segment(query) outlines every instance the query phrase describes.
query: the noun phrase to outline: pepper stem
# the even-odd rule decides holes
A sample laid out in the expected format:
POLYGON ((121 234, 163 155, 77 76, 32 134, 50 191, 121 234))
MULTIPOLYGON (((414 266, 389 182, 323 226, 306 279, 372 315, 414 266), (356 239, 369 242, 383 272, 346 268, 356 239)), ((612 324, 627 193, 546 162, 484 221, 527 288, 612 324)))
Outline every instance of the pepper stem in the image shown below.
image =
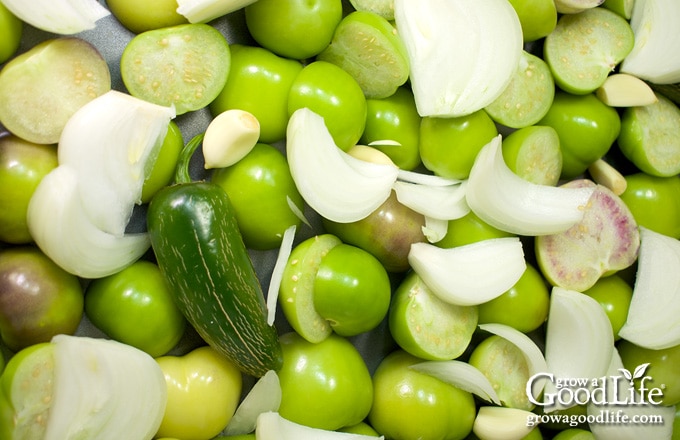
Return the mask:
POLYGON ((193 181, 190 175, 189 168, 190 162, 193 155, 197 149, 202 143, 204 136, 204 132, 193 137, 183 148, 180 153, 175 171, 175 183, 189 183, 193 181))

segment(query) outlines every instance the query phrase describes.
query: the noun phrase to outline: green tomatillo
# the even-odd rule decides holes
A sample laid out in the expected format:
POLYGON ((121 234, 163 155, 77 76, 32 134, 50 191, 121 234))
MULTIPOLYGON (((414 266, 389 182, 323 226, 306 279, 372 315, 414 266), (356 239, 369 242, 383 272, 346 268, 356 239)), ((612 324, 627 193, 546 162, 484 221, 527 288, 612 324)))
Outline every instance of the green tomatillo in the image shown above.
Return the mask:
POLYGON ((475 400, 472 394, 410 368, 414 364, 423 360, 399 350, 388 355, 380 364, 374 374, 374 400, 368 419, 369 423, 380 433, 391 439, 404 440, 417 438, 422 440, 463 439, 471 432, 476 414, 475 400))
POLYGON ((30 199, 42 178, 58 165, 56 145, 45 145, 32 143, 11 135, 0 138, 0 187, 4 189, 0 193, 0 204, 3 208, 0 212, 0 240, 11 244, 25 244, 33 241, 27 225, 27 212, 30 199))
POLYGON ((582 95, 574 95, 562 91, 558 91, 548 112, 537 124, 550 126, 556 130, 559 137, 562 156, 562 170, 561 177, 566 178, 574 178, 585 172, 590 165, 605 155, 619 135, 621 128, 621 120, 616 110, 600 101, 593 93, 582 95))
POLYGON ((466 179, 469 175, 471 169, 477 155, 482 148, 498 134, 495 123, 484 110, 479 110, 468 115, 452 118, 426 117, 422 119, 420 130, 419 149, 423 165, 429 170, 442 177, 454 179, 466 179))
POLYGON ((391 96, 380 99, 367 99, 367 115, 365 129, 359 141, 363 144, 370 145, 386 154, 400 168, 406 170, 414 170, 421 162, 418 147, 421 118, 417 111, 412 91, 404 86, 398 88, 391 96))
POLYGON ((285 230, 292 226, 300 226, 301 220, 291 207, 291 203, 301 211, 304 205, 303 200, 296 187, 290 172, 286 158, 279 150, 269 144, 257 143, 249 153, 235 164, 225 168, 216 169, 209 180, 225 189, 233 205, 241 234, 247 247, 260 250, 272 249, 280 247, 285 230))
POLYGON ((163 356, 156 360, 164 374, 168 389, 167 403, 164 416, 156 436, 198 440, 212 439, 224 429, 231 419, 238 405, 243 385, 241 373, 237 367, 210 347, 204 346, 196 349, 183 356, 163 356))
POLYGON ((155 357, 164 355, 176 345, 184 334, 185 326, 185 319, 175 304, 171 292, 157 265, 151 261, 139 260, 130 266, 115 274, 92 281, 87 288, 85 299, 85 312, 93 324, 112 338, 140 349, 155 357))
POLYGON ((360 139, 366 124, 367 106, 363 91, 355 79, 348 73, 336 65, 325 61, 316 61, 305 66, 295 79, 291 87, 288 100, 288 112, 290 116, 297 110, 306 107, 323 117, 326 125, 337 146, 346 152, 355 145, 360 139))
POLYGON ((282 417, 297 423, 312 427, 333 430, 356 424, 364 420, 370 409, 373 396, 372 383, 368 368, 357 349, 346 338, 333 334, 320 343, 310 343, 296 333, 292 332, 281 336, 284 360, 279 375, 282 391, 282 399, 279 411, 282 417))
POLYGON ((283 57, 301 60, 311 58, 321 52, 331 42, 335 29, 342 19, 343 10, 341 0, 259 0, 245 7, 245 18, 248 31, 258 44, 283 57))
POLYGON ((16 53, 19 47, 23 33, 23 22, 12 13, 0 2, 0 63, 4 63, 6 61, 16 53))
POLYGON ((0 250, 0 335, 7 347, 14 351, 42 342, 49 342, 56 334, 75 334, 83 314, 83 292, 80 281, 76 276, 67 272, 56 264, 35 246, 21 246, 0 250))
POLYGON ((317 313, 328 321, 335 332, 343 336, 353 336, 375 329, 385 317, 389 308, 391 291, 390 281, 386 270, 374 256, 358 247, 345 244, 339 244, 331 249, 321 260, 314 282, 313 302, 317 313))
POLYGON ((626 189, 620 196, 633 215, 638 224, 659 233, 680 239, 680 176, 662 177, 654 176, 640 172, 625 176, 626 189))
POLYGON ((289 115, 287 105, 289 91, 295 79, 304 66, 298 61, 282 57, 262 47, 231 44, 231 64, 227 81, 225 86, 217 97, 210 105, 210 110, 213 116, 230 109, 238 109, 247 111, 254 115, 260 124, 260 142, 267 143, 273 143, 281 140, 285 137, 287 124, 289 115))

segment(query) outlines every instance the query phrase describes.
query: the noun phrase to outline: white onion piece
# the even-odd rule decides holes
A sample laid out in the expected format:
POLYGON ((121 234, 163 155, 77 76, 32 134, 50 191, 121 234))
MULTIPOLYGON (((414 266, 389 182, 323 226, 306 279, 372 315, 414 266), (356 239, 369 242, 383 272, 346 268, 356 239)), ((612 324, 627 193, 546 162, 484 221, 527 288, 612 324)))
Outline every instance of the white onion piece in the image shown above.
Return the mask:
POLYGON ((428 243, 415 243, 411 245, 408 260, 413 270, 421 277, 423 281, 439 298, 448 303, 465 306, 476 305, 489 301, 499 296, 512 287, 519 279, 526 269, 526 264, 522 244, 518 237, 506 237, 486 240, 452 248, 441 248, 428 243))
POLYGON ((65 270, 84 278, 99 278, 118 272, 140 258, 150 248, 150 241, 146 233, 130 234, 115 236, 103 231, 93 224, 85 210, 78 192, 79 181, 75 170, 68 165, 60 165, 42 179, 30 200, 27 213, 27 219, 30 232, 35 242, 44 253, 65 270))
MULTIPOLYGON (((550 306, 547 323, 545 357, 549 372, 557 378, 600 378, 607 372, 614 348, 614 337, 610 321, 601 305, 593 298, 583 293, 554 286, 551 292, 550 306)), ((545 394, 556 392, 554 381, 548 381, 545 385, 545 394)), ((546 412, 561 409, 562 405, 557 404, 545 407, 546 412)))
POLYGON ((271 370, 265 373, 254 385, 239 405, 229 423, 223 432, 224 435, 231 436, 242 435, 251 433, 256 429, 258 415, 267 412, 275 412, 279 410, 282 397, 282 393, 279 378, 275 371, 271 370))
POLYGON ((136 439, 145 440, 152 439, 157 431, 163 417, 167 400, 167 387, 163 372, 153 358, 144 352, 125 344, 110 340, 63 335, 53 337, 55 363, 54 370, 54 387, 49 417, 47 422, 44 440, 63 440, 88 438, 102 440, 136 439))
MULTIPOLYGON (((479 325, 480 329, 491 333, 501 337, 512 343, 522 352, 527 363, 530 376, 547 371, 548 369, 546 361, 542 351, 530 337, 516 329, 507 325, 496 323, 490 323, 479 325)), ((544 381, 537 381, 538 388, 533 389, 537 396, 542 390, 544 385, 544 381)))
POLYGON ((410 63, 410 78, 418 113, 422 116, 455 117, 469 114, 485 107, 496 99, 504 90, 517 70, 523 47, 523 34, 518 16, 511 4, 506 0, 428 0, 394 0, 396 26, 405 46, 410 63))
POLYGON ((446 220, 425 216, 425 225, 421 228, 423 233, 423 234, 430 243, 436 243, 440 241, 447 235, 448 231, 448 220, 446 220))
POLYGON ((310 222, 306 217, 302 209, 296 205, 289 195, 287 195, 286 198, 287 204, 296 217, 301 220, 301 222, 311 228, 312 227, 310 222))
POLYGON ((282 281, 284 269, 292 251, 293 243, 295 238, 296 226, 292 225, 285 230, 270 280, 267 296, 267 311, 268 309, 267 321, 270 326, 274 324, 278 298, 280 287, 282 281))
POLYGON ((680 3, 676 0, 635 0, 631 14, 630 22, 635 36, 635 43, 632 50, 620 65, 620 72, 630 74, 657 84, 670 84, 680 82, 680 57, 668 55, 680 53, 680 34, 678 30, 680 26, 680 3))
POLYGON ((112 90, 85 104, 69 120, 63 130, 58 147, 59 165, 68 165, 77 172, 79 181, 78 188, 84 207, 94 224, 104 231, 119 236, 124 234, 135 204, 141 201, 143 183, 167 132, 169 122, 175 115, 174 109, 153 104, 118 91, 112 90))
POLYGON ((300 193, 308 204, 323 217, 339 223, 348 223, 363 219, 380 206, 389 196, 399 171, 398 166, 379 164, 359 160, 338 148, 328 130, 322 117, 306 107, 294 112, 289 121, 287 132, 287 157, 292 176, 300 193))
POLYGON ((433 186, 448 186, 458 184, 463 182, 463 180, 453 179, 443 177, 431 174, 426 174, 414 171, 405 170, 399 169, 397 181, 433 186))
POLYGON ((98 20, 110 15, 110 11, 96 0, 3 0, 2 4, 15 15, 23 21, 34 27, 44 31, 62 35, 70 35, 94 28, 98 20))
POLYGON ((259 415, 255 435, 257 440, 384 440, 384 436, 377 437, 359 434, 346 433, 315 428, 310 427, 296 423, 284 418, 277 412, 266 412, 259 415))
POLYGON ((680 344, 680 270, 680 240, 640 227, 641 240, 638 261, 638 268, 631 302, 626 321, 618 333, 620 337, 640 346, 652 349, 663 349, 680 344))
POLYGON ((643 401, 637 390, 632 390, 627 380, 615 380, 614 377, 621 377, 621 370, 625 368, 618 352, 615 348, 606 377, 607 383, 603 397, 608 404, 596 404, 591 401, 586 405, 587 416, 592 416, 595 421, 598 417, 602 417, 602 413, 609 411, 609 414, 616 414, 621 417, 628 417, 628 420, 646 420, 642 417, 656 417, 661 416, 664 423, 590 423, 589 427, 597 440, 628 440, 651 439, 671 439, 676 410, 675 406, 652 405, 648 403, 624 405, 613 403, 618 399, 627 398, 633 392, 637 403, 643 401), (618 397, 615 393, 614 389, 618 390, 618 397))
POLYGON ((206 23, 220 17, 243 8, 255 2, 257 0, 177 0, 178 7, 176 12, 185 17, 190 23, 206 23))
POLYGON ((535 428, 527 426, 527 421, 529 417, 536 417, 533 413, 528 411, 515 408, 502 407, 482 406, 478 412, 473 425, 473 432, 480 440, 519 440, 524 438, 535 428))
POLYGON ((435 186, 396 181, 393 186, 398 202, 427 217, 444 220, 450 220, 459 218, 465 216, 470 210, 465 199, 465 195, 467 180, 458 184, 445 186, 435 186))
POLYGON ((467 202, 473 212, 485 222, 501 230, 520 235, 534 236, 561 233, 583 219, 584 209, 595 188, 566 188, 535 184, 521 178, 508 168, 502 154, 500 134, 483 147, 476 158, 469 177, 466 195, 467 202))
POLYGON ((402 144, 395 140, 386 139, 382 140, 376 140, 369 143, 368 142, 368 146, 402 146, 402 144))
POLYGON ((441 381, 460 389, 476 395, 482 399, 497 405, 501 405, 501 401, 489 380, 481 371, 472 365, 465 362, 454 360, 446 361, 427 361, 414 364, 409 368, 436 378, 441 381))

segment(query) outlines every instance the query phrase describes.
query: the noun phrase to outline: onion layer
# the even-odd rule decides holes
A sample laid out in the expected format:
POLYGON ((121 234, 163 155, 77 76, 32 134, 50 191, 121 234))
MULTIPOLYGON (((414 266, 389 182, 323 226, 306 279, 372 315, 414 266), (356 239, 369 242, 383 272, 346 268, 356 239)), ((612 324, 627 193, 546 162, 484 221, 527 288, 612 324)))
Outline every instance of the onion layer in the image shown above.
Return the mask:
POLYGON ((294 112, 289 121, 287 132, 287 157, 293 179, 300 193, 308 204, 323 217, 339 223, 348 223, 363 219, 380 206, 389 196, 399 173, 398 166, 368 162, 356 158, 338 148, 328 130, 322 117, 308 108, 302 108, 294 112))
POLYGON ((23 21, 43 31, 64 35, 70 35, 94 28, 98 20, 109 15, 110 11, 96 0, 3 0, 2 3, 15 15, 23 21))
POLYGON ((467 245, 447 249, 443 249, 428 243, 413 243, 407 259, 413 269, 433 292, 445 302, 465 306, 481 304, 499 296, 512 287, 519 279, 527 268, 522 245, 518 237, 505 237, 503 238, 489 239, 467 245))
POLYGON ((636 279, 627 319, 619 332, 620 337, 640 346, 652 349, 663 349, 680 344, 680 270, 680 241, 640 226, 641 238, 636 279))
POLYGON ((676 0, 635 0, 631 14, 631 24, 635 37, 635 43, 633 49, 620 65, 620 72, 630 74, 657 84, 671 84, 680 82, 680 58, 669 54, 680 52, 680 35, 677 31, 680 26, 680 3, 676 0))
POLYGON ((410 78, 418 112, 422 116, 455 117, 467 115, 485 107, 495 100, 504 90, 517 69, 523 48, 523 36, 520 21, 512 5, 506 0, 401 0, 394 0, 394 12, 396 27, 404 42, 410 63, 410 78))
MULTIPOLYGON (((601 305, 592 297, 576 291, 556 287, 552 289, 548 319, 547 323, 545 357, 549 372, 557 379, 582 378, 589 379, 602 377, 607 371, 614 348, 614 336, 610 321, 601 305)), ((545 384, 545 396, 556 393, 556 386, 551 380, 545 384)), ((545 407, 546 412, 562 409, 562 405, 557 403, 545 407)))
POLYGON ((566 188, 535 184, 523 179, 510 170, 504 160, 501 147, 501 137, 497 136, 486 145, 478 154, 469 177, 466 198, 468 205, 475 214, 489 224, 501 230, 521 235, 533 236, 553 234, 565 231, 582 219, 583 210, 595 188, 566 188))
POLYGON ((135 204, 140 202, 144 180, 152 165, 174 113, 173 109, 155 105, 116 91, 109 91, 80 108, 69 120, 63 131, 58 150, 59 165, 40 182, 29 203, 27 217, 29 230, 36 244, 56 263, 66 270, 84 278, 98 278, 115 273, 138 259, 148 250, 150 243, 145 233, 132 234, 126 232, 135 204))

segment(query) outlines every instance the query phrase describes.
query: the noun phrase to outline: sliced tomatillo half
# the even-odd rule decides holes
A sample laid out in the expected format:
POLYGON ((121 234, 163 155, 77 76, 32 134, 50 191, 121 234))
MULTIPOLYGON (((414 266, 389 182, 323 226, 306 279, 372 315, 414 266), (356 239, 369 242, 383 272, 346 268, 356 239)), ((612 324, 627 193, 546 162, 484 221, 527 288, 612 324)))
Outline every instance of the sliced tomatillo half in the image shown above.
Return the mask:
POLYGON ((405 83, 409 75, 409 63, 405 47, 394 26, 387 20, 376 13, 364 11, 356 11, 345 17, 337 27, 330 45, 318 55, 317 59, 333 63, 344 69, 356 79, 367 98, 384 98, 393 94, 399 86, 405 83))
POLYGON ((670 177, 680 173, 680 108, 667 98, 659 94, 657 102, 650 105, 630 107, 624 110, 621 121, 621 131, 617 140, 620 149, 624 155, 642 171, 654 176, 663 177, 670 177))
POLYGON ((390 331, 396 342, 407 352, 426 360, 449 360, 457 358, 467 349, 478 322, 478 306, 463 306, 446 303, 434 294, 415 272, 410 272, 396 290, 394 294, 388 317, 390 331))
POLYGON ((590 8, 578 14, 568 14, 561 16, 554 31, 546 38, 544 48, 544 58, 550 67, 557 85, 565 91, 576 94, 586 94, 594 91, 603 84, 609 74, 633 49, 634 41, 634 34, 629 22, 616 13, 604 8, 590 8))
POLYGON ((129 42, 122 55, 120 65, 121 75, 124 83, 131 95, 162 106, 174 106, 178 115, 204 108, 216 98, 226 83, 231 63, 231 52, 226 38, 216 29, 209 24, 181 24, 180 25, 148 31, 137 35, 129 42))
POLYGON ((279 295, 279 303, 288 321, 297 333, 309 342, 317 343, 323 341, 332 333, 332 329, 328 321, 317 312, 314 305, 314 287, 315 279, 323 258, 336 246, 341 244, 341 240, 332 234, 322 234, 310 238, 297 245, 292 251, 283 272, 279 295))
POLYGON ((485 108, 490 117, 497 123, 513 128, 520 128, 530 126, 541 120, 551 106, 553 100, 555 87, 553 77, 548 64, 540 58, 528 52, 524 51, 519 61, 518 67, 510 82, 498 98, 485 108))

